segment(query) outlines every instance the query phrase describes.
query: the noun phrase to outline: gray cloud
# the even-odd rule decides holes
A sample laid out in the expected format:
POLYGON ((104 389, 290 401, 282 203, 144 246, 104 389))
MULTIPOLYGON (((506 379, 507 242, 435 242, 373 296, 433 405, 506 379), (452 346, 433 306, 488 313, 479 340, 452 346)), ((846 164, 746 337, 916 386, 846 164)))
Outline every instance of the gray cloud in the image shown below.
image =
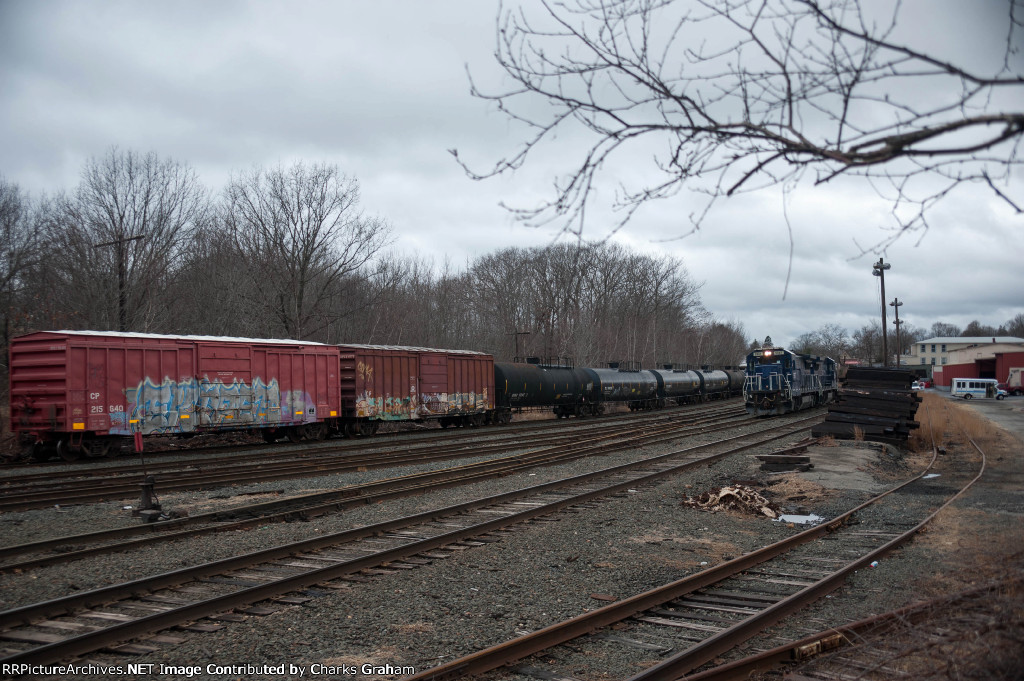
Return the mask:
MULTIPOLYGON (((192 164, 212 190, 218 191, 233 171, 302 159, 335 163, 362 182, 364 210, 393 222, 400 251, 462 266, 468 259, 502 246, 546 245, 558 236, 555 228, 530 229, 516 224, 498 202, 529 207, 548 197, 553 173, 580 142, 571 134, 512 176, 477 183, 467 178, 447 152, 451 148, 482 170, 515 147, 520 131, 486 103, 470 97, 466 66, 481 86, 498 91, 504 86, 492 56, 497 3, 482 0, 276 3, 224 2, 68 2, 0 2, 0 174, 35 193, 73 187, 84 161, 114 145, 169 156, 192 164)), ((996 326, 1024 310, 1024 246, 1020 217, 979 187, 960 187, 932 218, 932 229, 922 238, 912 234, 879 251, 861 252, 887 239, 890 205, 861 181, 839 181, 821 187, 803 186, 789 196, 785 222, 782 197, 775 189, 722 203, 702 230, 683 238, 696 202, 685 194, 646 207, 626 229, 611 238, 645 251, 681 257, 702 288, 703 302, 718 318, 742 322, 751 338, 769 334, 782 342, 827 323, 840 323, 851 331, 878 318, 880 303, 871 265, 881 255, 894 264, 887 278, 887 297, 904 300, 901 318, 921 327, 940 320, 963 325, 974 319, 996 326)), ((639 182, 649 175, 649 155, 619 157, 612 178, 639 182)), ((935 42, 956 41, 956 25, 937 15, 927 29, 935 42)), ((590 238, 606 237, 615 217, 598 213, 587 228, 590 238)), ((969 32, 989 31, 995 19, 981 12, 969 32)))

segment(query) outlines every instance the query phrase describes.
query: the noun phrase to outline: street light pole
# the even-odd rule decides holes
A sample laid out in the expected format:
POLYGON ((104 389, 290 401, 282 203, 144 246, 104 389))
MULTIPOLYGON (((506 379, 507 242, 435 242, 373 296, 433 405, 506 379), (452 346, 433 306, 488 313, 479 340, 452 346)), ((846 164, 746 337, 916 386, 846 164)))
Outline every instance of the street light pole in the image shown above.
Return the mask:
POLYGON ((896 327, 896 338, 897 342, 896 361, 896 367, 900 368, 900 356, 902 351, 902 347, 900 329, 901 322, 898 315, 898 308, 904 304, 896 298, 888 304, 894 307, 895 320, 893 322, 896 327))
POLYGON ((887 368, 888 364, 887 337, 886 307, 884 280, 884 272, 892 267, 890 264, 884 262, 880 256, 879 262, 873 264, 873 275, 880 277, 881 293, 882 331, 882 340, 883 366, 887 368))
POLYGON ((125 246, 127 242, 144 239, 144 233, 133 236, 125 236, 106 242, 94 245, 93 248, 116 246, 116 253, 118 273, 118 312, 119 332, 127 332, 127 281, 126 264, 127 254, 125 246))

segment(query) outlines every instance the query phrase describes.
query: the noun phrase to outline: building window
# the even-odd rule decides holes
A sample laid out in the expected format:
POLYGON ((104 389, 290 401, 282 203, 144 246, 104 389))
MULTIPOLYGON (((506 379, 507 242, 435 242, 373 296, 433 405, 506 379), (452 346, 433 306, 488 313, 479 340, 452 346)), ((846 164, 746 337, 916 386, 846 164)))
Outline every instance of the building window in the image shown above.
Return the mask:
POLYGON ((935 352, 936 350, 936 344, 931 344, 931 352, 935 352))
POLYGON ((931 364, 934 365, 936 364, 936 360, 933 356, 931 359, 931 364))
POLYGON ((947 358, 943 356, 941 364, 942 363, 944 366, 947 362, 947 358))
POLYGON ((941 350, 944 354, 947 350, 947 348, 946 344, 942 344, 941 349, 941 350))
POLYGON ((926 352, 926 346, 925 344, 921 344, 920 349, 920 351, 922 354, 926 352))

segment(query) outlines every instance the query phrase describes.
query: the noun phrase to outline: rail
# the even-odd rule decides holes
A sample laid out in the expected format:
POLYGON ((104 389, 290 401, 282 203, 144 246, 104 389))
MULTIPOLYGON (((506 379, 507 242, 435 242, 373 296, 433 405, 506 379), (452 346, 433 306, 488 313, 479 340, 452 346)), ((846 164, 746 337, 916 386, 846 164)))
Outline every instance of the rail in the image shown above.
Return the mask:
POLYGON ((512 525, 652 482, 700 465, 706 465, 732 454, 808 429, 811 418, 747 434, 577 476, 395 520, 289 544, 27 606, 0 613, 7 626, 4 638, 33 646, 1 658, 5 664, 43 664, 91 652, 144 634, 271 598, 381 565, 407 560, 426 552, 480 537, 479 542, 496 541, 490 534, 512 525), (141 599, 142 618, 116 612, 108 627, 91 631, 75 630, 71 636, 34 631, 33 624, 54 619, 81 616, 84 610, 100 607, 105 614, 122 601, 126 610, 141 599), (172 590, 186 583, 204 587, 209 594, 199 597, 172 590), (354 548, 343 544, 369 539, 378 549, 366 556, 366 544, 354 548), (236 571, 258 565, 267 566, 260 574, 246 576, 236 571), (704 456, 693 456, 697 451, 724 444, 727 449, 704 456))
MULTIPOLYGON (((916 484, 929 484, 925 476, 937 462, 937 449, 933 449, 931 461, 923 472, 825 523, 704 571, 562 622, 408 677, 406 681, 436 681, 475 676, 522 661, 528 657, 588 634, 595 636, 598 630, 631 620, 683 628, 698 641, 633 677, 628 681, 672 681, 715 658, 840 586, 853 571, 866 566, 914 537, 935 515, 962 495, 985 471, 984 457, 978 473, 932 513, 922 509, 923 519, 908 519, 911 528, 896 533, 868 529, 864 522, 847 524, 857 513, 884 500, 906 516, 906 500, 915 494, 897 496, 897 492, 916 484), (724 586, 729 579, 747 583, 755 574, 763 574, 776 585, 788 585, 793 592, 777 599, 762 594, 744 594, 724 586), (808 557, 800 558, 794 550, 810 551, 828 537, 843 538, 844 545, 857 554, 852 560, 808 557), (710 607, 739 615, 731 625, 723 626, 725 620, 687 622, 683 609, 710 607), (801 560, 816 567, 795 569, 801 560)), ((546 678, 560 678, 557 670, 548 668, 546 678)))

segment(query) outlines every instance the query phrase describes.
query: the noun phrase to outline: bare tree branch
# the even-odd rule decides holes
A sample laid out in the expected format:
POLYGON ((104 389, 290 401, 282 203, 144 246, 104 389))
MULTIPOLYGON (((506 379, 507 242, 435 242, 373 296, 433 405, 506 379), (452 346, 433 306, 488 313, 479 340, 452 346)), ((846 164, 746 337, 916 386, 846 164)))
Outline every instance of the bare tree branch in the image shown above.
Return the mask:
POLYGON ((473 170, 453 149, 451 153, 473 179, 484 179, 522 168, 528 159, 565 164, 554 178, 553 197, 534 207, 506 207, 520 220, 532 226, 557 222, 567 233, 582 234, 589 207, 601 201, 609 182, 619 188, 608 205, 620 213, 612 232, 628 222, 642 204, 687 190, 703 198, 704 205, 691 213, 692 228, 698 229, 717 199, 801 180, 809 170, 813 183, 826 184, 841 176, 861 176, 893 204, 897 232, 927 228, 926 213, 961 183, 983 183, 1013 207, 1012 171, 1020 166, 1019 147, 1024 136, 1024 70, 1018 49, 1021 0, 1005 0, 1009 25, 1004 47, 962 45, 938 55, 924 41, 905 39, 912 10, 896 2, 886 14, 852 0, 543 0, 521 6, 499 9, 495 57, 512 83, 504 91, 485 92, 471 80, 471 93, 493 104, 526 132, 522 142, 487 170, 473 170), (640 154, 654 154, 640 179, 623 180, 622 167, 636 168, 640 154))

